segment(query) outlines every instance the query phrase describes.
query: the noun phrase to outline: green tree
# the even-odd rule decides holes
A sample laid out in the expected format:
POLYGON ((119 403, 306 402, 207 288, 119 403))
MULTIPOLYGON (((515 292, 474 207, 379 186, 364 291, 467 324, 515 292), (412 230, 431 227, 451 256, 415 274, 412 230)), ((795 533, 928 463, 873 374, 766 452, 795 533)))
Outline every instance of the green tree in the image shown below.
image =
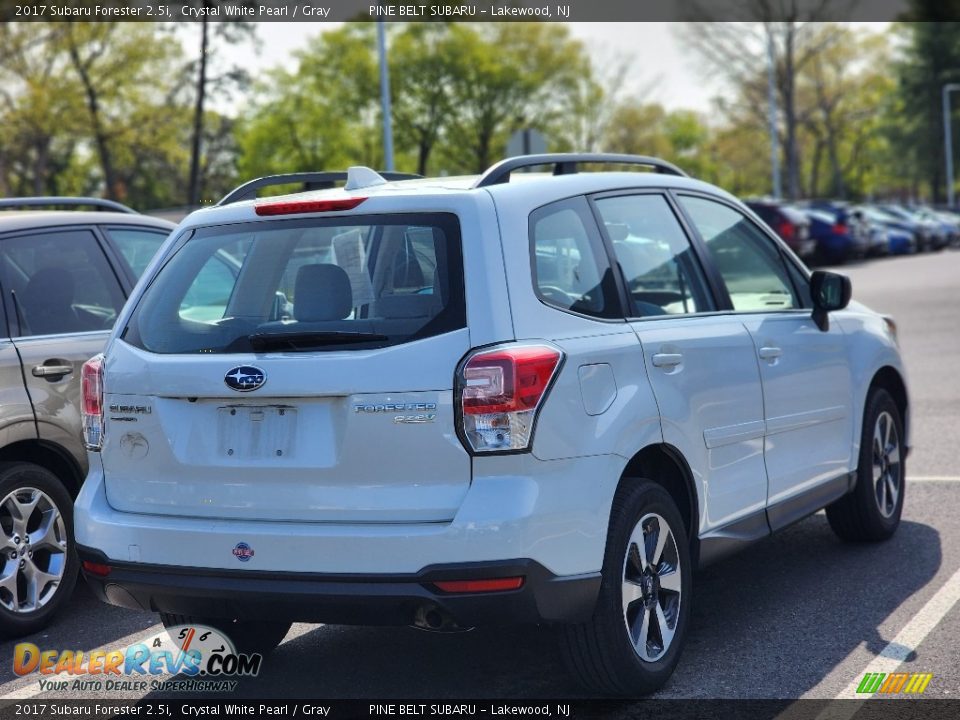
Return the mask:
MULTIPOLYGON (((89 134, 98 158, 106 195, 110 198, 135 202, 140 199, 131 190, 139 179, 141 159, 150 154, 166 153, 176 156, 184 140, 178 133, 186 114, 176 104, 175 88, 162 82, 169 68, 180 61, 180 48, 163 29, 146 23, 75 22, 67 24, 61 40, 86 110, 89 134)), ((179 178, 167 176, 167 180, 173 187, 179 178)))
POLYGON ((714 171, 714 175, 703 178, 719 185, 733 194, 742 197, 757 196, 769 194, 770 162, 769 153, 765 152, 768 140, 763 126, 757 124, 752 116, 742 116, 730 120, 724 127, 717 129, 708 149, 714 171), (758 146, 763 147, 764 151, 758 151, 758 146), (762 145, 757 139, 762 139, 762 145))
POLYGON ((457 76, 463 69, 458 51, 464 34, 468 32, 465 27, 447 23, 414 23, 405 25, 401 31, 392 37, 389 49, 393 123, 399 150, 412 152, 416 158, 416 173, 427 175, 432 152, 440 139, 443 130, 458 110, 453 100, 453 85, 457 76))
MULTIPOLYGON (((551 129, 570 121, 572 89, 592 72, 585 52, 563 26, 546 24, 498 23, 481 29, 469 24, 422 24, 409 24, 392 32, 390 54, 393 104, 399 168, 428 173, 434 165, 442 172, 480 172, 501 156, 510 132, 520 127, 537 127, 552 136, 551 129)), ((322 33, 298 56, 299 66, 295 71, 274 70, 257 88, 256 98, 239 122, 240 170, 244 176, 296 170, 334 168, 361 163, 376 167, 382 163, 380 98, 374 25, 359 22, 322 33)))
POLYGON ((623 103, 615 110, 606 130, 603 149, 609 152, 666 157, 670 152, 670 143, 664 131, 664 125, 667 114, 664 108, 658 104, 649 104, 633 99, 623 103))
MULTIPOLYGON (((624 100, 622 96, 627 79, 631 72, 630 61, 626 58, 615 58, 598 62, 591 57, 589 71, 578 74, 566 88, 566 92, 561 97, 561 107, 546 130, 554 150, 566 152, 599 152, 605 150, 606 135, 624 100)), ((636 91, 636 95, 643 96, 652 89, 652 83, 636 91)))
MULTIPOLYGON (((217 69, 217 51, 220 43, 233 44, 255 40, 256 22, 223 19, 212 23, 205 12, 199 21, 199 50, 195 60, 188 64, 186 70, 188 74, 195 74, 192 127, 190 141, 190 164, 186 199, 189 205, 198 205, 203 191, 203 153, 205 134, 205 123, 208 116, 206 109, 208 98, 211 94, 225 94, 236 88, 243 89, 249 87, 250 80, 246 70, 235 65, 217 69)), ((220 0, 191 0, 190 4, 203 11, 221 9, 223 5, 240 6, 250 6, 250 2, 224 2, 220 0)))
POLYGON ((241 176, 248 177, 278 173, 338 168, 361 163, 376 167, 382 163, 382 150, 379 143, 379 88, 375 53, 375 26, 371 23, 351 23, 316 36, 308 47, 298 53, 298 68, 294 71, 270 70, 255 88, 255 95, 238 123, 239 167, 241 176))
POLYGON ((830 33, 837 39, 815 56, 798 79, 798 104, 803 110, 805 136, 802 141, 808 174, 807 193, 813 196, 828 195, 842 198, 851 193, 858 195, 871 192, 878 179, 872 171, 876 153, 882 148, 876 141, 882 138, 882 124, 888 116, 884 111, 895 86, 884 69, 890 65, 889 44, 885 35, 859 33, 849 28, 825 26, 821 32, 830 33), (828 182, 823 183, 824 160, 826 164, 828 182))
MULTIPOLYGON (((803 122, 803 110, 798 106, 797 89, 798 77, 815 56, 837 39, 833 34, 822 30, 822 21, 828 10, 827 3, 804 5, 793 0, 783 3, 778 0, 737 0, 734 5, 749 6, 748 11, 751 15, 764 17, 785 16, 785 20, 777 22, 729 23, 725 22, 692 22, 686 24, 681 34, 685 42, 705 60, 705 72, 726 77, 733 85, 738 101, 756 117, 758 124, 765 123, 768 111, 767 92, 767 76, 768 52, 774 57, 775 83, 782 122, 778 135, 778 142, 782 150, 786 194, 793 199, 802 195, 801 176, 800 129, 803 122)), ((710 16, 707 10, 700 2, 691 2, 699 16, 710 16)))
POLYGON ((83 108, 73 90, 73 80, 65 71, 65 56, 50 49, 62 39, 63 27, 44 23, 2 23, 0 27, 0 185, 0 195, 44 195, 72 191, 64 183, 64 172, 71 162, 82 139, 83 123, 76 120, 83 115, 83 108))
POLYGON ((604 140, 604 150, 610 152, 657 156, 674 163, 689 174, 707 180, 713 174, 713 160, 709 151, 712 138, 712 130, 696 112, 685 110, 666 111, 660 104, 643 102, 633 99, 621 103, 614 112, 608 125, 604 140))
POLYGON ((561 120, 571 92, 582 76, 591 72, 589 60, 581 43, 571 38, 567 26, 551 23, 493 23, 477 28, 471 25, 460 25, 459 71, 452 85, 452 100, 457 109, 445 133, 445 158, 453 171, 482 172, 501 154, 512 131, 524 127, 547 129, 561 120))
POLYGON ((905 41, 903 58, 897 67, 900 94, 904 109, 915 116, 905 129, 905 139, 917 150, 918 174, 925 179, 934 200, 938 201, 945 197, 944 161, 944 132, 941 95, 943 84, 960 82, 960 22, 949 22, 947 18, 956 18, 960 12, 960 2, 956 0, 911 0, 907 21, 897 29, 905 41))

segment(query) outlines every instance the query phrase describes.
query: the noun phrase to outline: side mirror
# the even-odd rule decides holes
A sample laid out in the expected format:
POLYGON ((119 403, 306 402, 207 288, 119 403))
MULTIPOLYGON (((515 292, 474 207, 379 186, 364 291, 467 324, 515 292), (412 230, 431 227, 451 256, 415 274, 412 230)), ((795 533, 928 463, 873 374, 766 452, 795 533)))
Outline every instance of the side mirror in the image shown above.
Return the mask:
POLYGON ((810 280, 810 289, 814 307, 812 317, 817 326, 823 331, 827 331, 829 327, 828 312, 843 309, 849 304, 852 294, 852 285, 848 276, 824 271, 813 271, 810 280))

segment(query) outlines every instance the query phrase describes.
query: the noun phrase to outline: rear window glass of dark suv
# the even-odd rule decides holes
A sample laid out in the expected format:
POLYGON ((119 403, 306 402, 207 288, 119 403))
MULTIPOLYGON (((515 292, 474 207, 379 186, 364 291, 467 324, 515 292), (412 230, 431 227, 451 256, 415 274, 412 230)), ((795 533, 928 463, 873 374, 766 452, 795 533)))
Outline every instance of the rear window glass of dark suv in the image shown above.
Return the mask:
POLYGON ((461 241, 457 217, 444 213, 287 220, 198 228, 162 267, 141 298, 122 335, 125 341, 156 354, 356 350, 400 344, 466 327, 461 241))

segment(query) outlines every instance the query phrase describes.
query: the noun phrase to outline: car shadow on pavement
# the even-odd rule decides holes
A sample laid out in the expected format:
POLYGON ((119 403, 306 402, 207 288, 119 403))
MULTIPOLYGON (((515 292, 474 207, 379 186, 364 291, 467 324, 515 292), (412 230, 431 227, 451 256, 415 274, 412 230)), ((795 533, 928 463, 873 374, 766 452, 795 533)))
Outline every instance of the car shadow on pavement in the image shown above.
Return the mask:
MULTIPOLYGON (((891 638, 881 636, 877 627, 935 575, 942 561, 939 533, 927 525, 904 521, 893 541, 876 544, 846 544, 834 537, 822 512, 699 573, 696 582, 692 622, 685 651, 673 679, 657 696, 667 698, 797 698, 813 687, 864 642, 872 654, 879 653, 891 638)), ((232 698, 494 698, 585 697, 566 673, 558 653, 555 633, 548 628, 484 628, 457 634, 432 634, 408 628, 362 628, 342 626, 320 626, 288 641, 268 658, 259 677, 241 680, 232 698)), ((175 697, 158 693, 147 697, 175 697)))
POLYGON ((706 569, 696 578, 692 628, 682 661, 672 680, 659 695, 663 697, 732 698, 797 698, 813 688, 855 649, 863 644, 871 656, 879 654, 893 637, 883 637, 878 629, 886 619, 934 577, 942 563, 940 535, 932 526, 904 520, 893 540, 881 543, 843 543, 831 531, 824 513, 819 513, 739 554, 706 569))

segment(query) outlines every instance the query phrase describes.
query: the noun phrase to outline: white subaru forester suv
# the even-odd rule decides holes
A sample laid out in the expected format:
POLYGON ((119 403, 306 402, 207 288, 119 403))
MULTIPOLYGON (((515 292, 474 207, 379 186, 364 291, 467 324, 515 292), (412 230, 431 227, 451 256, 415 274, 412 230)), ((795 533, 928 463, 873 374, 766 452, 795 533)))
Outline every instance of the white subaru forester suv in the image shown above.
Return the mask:
POLYGON ((909 402, 893 321, 852 302, 847 277, 809 270, 737 199, 652 157, 571 154, 510 158, 477 178, 387 179, 369 169, 260 179, 187 218, 161 249, 120 316, 105 352, 84 366, 84 419, 91 471, 75 504, 75 534, 84 574, 102 600, 116 605, 158 612, 166 626, 199 621, 222 629, 243 649, 266 652, 280 643, 292 621, 454 628, 515 622, 557 624, 570 668, 590 690, 635 696, 660 688, 678 662, 689 625, 694 568, 824 508, 833 529, 845 540, 883 540, 895 533, 903 507, 909 402), (258 199, 257 188, 280 182, 338 180, 345 186, 258 199), (588 172, 599 163, 619 164, 617 172, 588 172), (517 173, 533 167, 552 167, 553 173, 517 173))

